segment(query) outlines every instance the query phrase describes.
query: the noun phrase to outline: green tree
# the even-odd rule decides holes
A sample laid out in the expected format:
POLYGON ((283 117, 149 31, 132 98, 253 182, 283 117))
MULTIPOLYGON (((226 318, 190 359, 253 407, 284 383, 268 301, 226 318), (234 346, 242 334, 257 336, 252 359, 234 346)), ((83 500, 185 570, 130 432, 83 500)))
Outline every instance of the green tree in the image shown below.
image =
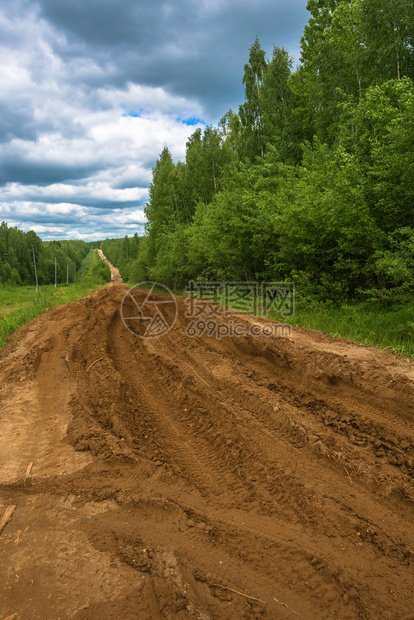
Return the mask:
POLYGON ((379 80, 399 79, 405 76, 414 77, 413 47, 414 43, 414 21, 413 17, 414 7, 412 0, 360 0, 360 28, 365 43, 364 52, 366 67, 370 71, 372 83, 379 80))
POLYGON ((253 161, 258 156, 263 157, 265 148, 264 135, 263 112, 262 89, 266 68, 265 51, 261 49, 260 42, 257 36, 255 41, 250 48, 249 61, 244 67, 243 83, 245 87, 245 101, 239 108, 239 115, 243 131, 243 144, 244 156, 253 161))
POLYGON ((264 139, 266 146, 270 145, 278 150, 283 160, 293 162, 298 161, 300 157, 298 144, 294 142, 296 135, 292 115, 294 103, 294 96, 290 84, 290 80, 292 65, 292 60, 288 53, 285 49, 274 46, 271 60, 267 63, 262 90, 264 139))
POLYGON ((400 80, 390 80, 379 86, 373 86, 366 91, 365 95, 357 107, 351 107, 343 124, 339 139, 341 145, 355 156, 364 179, 364 187, 365 199, 378 226, 387 233, 402 226, 414 226, 414 86, 411 79, 404 78, 400 80), (348 131, 351 125, 354 131, 348 131))
POLYGON ((313 148, 309 145, 305 148, 303 164, 297 179, 293 179, 293 193, 276 222, 280 249, 278 255, 276 268, 287 274, 307 274, 307 278, 319 293, 329 298, 339 298, 351 295, 373 277, 374 270, 372 256, 381 246, 382 238, 365 200, 363 183, 358 163, 342 149, 332 149, 316 141, 313 148))
POLYGON ((172 157, 167 147, 165 147, 155 165, 153 172, 153 179, 149 191, 149 200, 144 207, 144 211, 147 218, 146 229, 149 241, 147 251, 155 257, 161 243, 163 235, 167 232, 170 226, 174 226, 177 219, 176 214, 177 210, 176 201, 175 174, 175 166, 173 162, 172 157))

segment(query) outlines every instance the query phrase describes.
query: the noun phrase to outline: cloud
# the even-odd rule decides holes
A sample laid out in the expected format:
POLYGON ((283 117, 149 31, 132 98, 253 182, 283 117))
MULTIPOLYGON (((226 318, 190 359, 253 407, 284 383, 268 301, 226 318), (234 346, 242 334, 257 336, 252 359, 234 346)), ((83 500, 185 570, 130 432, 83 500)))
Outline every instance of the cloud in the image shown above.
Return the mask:
POLYGON ((26 201, 10 201, 5 208, 5 213, 9 225, 23 228, 22 223, 27 230, 33 230, 45 240, 66 238, 90 240, 103 239, 109 237, 131 236, 136 232, 141 235, 144 231, 145 217, 143 210, 133 205, 128 207, 114 207, 110 210, 96 208, 89 208, 79 204, 58 202, 52 205, 46 205, 42 202, 26 201))
POLYGON ((152 168, 164 146, 168 146, 175 160, 184 159, 186 140, 196 128, 215 122, 232 106, 234 110, 243 99, 242 74, 250 46, 258 34, 263 48, 270 53, 274 43, 298 54, 300 36, 307 18, 304 0, 183 0, 178 3, 171 0, 87 0, 14 0, 0 8, 0 82, 0 218, 25 230, 37 226, 42 237, 116 236, 141 231, 144 223, 143 206, 147 200, 152 168))
POLYGON ((257 34, 264 49, 271 53, 273 44, 290 49, 297 55, 299 48, 299 42, 307 16, 305 0, 182 0, 178 2, 155 0, 148 2, 133 0, 110 1, 92 0, 87 1, 39 0, 41 14, 64 33, 68 41, 68 50, 77 55, 80 47, 88 51, 98 65, 107 69, 107 78, 116 85, 129 80, 142 84, 166 87, 168 91, 201 101, 213 119, 222 114, 232 105, 238 103, 243 95, 242 78, 249 47, 257 34))

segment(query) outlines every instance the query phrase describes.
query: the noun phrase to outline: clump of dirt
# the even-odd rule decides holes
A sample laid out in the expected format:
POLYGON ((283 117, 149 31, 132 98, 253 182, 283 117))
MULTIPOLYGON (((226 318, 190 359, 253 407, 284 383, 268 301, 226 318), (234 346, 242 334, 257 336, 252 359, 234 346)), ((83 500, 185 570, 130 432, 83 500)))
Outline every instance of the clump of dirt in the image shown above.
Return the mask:
MULTIPOLYGON (((143 303, 148 292, 135 291, 136 299, 125 297, 129 287, 114 283, 81 301, 54 308, 14 334, 0 356, 0 374, 3 380, 0 447, 7 460, 0 482, 1 514, 9 504, 17 507, 1 538, 0 617, 101 619, 118 618, 238 619, 263 618, 346 619, 397 618, 413 612, 414 365, 391 354, 295 327, 290 337, 188 337, 185 300, 178 298, 178 317, 172 329, 159 338, 139 338, 126 328, 119 309, 133 313, 137 300, 143 303), (34 464, 29 477, 24 476, 30 461, 34 464)), ((175 319, 173 304, 164 304, 162 321, 175 319)), ((247 314, 237 319, 247 326, 263 322, 247 314)))

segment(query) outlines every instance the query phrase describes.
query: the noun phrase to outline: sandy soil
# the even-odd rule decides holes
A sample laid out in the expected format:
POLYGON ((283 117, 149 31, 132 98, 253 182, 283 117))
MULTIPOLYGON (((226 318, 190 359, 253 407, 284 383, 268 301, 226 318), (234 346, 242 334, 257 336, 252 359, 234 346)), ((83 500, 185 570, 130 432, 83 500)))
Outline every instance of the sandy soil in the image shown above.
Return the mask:
MULTIPOLYGON (((276 619, 399 619, 414 612, 414 509, 414 365, 394 355, 315 332, 295 329, 291 337, 188 338, 184 301, 179 299, 179 317, 172 330, 159 339, 141 339, 126 329, 120 315, 121 302, 128 288, 114 283, 80 301, 52 309, 13 334, 0 356, 0 517, 10 505, 17 508, 0 536, 0 619, 26 620, 189 619, 207 620, 276 619)), ((261 321, 247 315, 241 321, 251 325, 261 321)), ((164 312, 174 312, 167 303, 164 312)))
POLYGON ((118 269, 108 260, 104 254, 101 249, 98 249, 98 253, 101 259, 108 264, 109 267, 111 272, 111 282, 114 283, 122 283, 123 280, 118 269))

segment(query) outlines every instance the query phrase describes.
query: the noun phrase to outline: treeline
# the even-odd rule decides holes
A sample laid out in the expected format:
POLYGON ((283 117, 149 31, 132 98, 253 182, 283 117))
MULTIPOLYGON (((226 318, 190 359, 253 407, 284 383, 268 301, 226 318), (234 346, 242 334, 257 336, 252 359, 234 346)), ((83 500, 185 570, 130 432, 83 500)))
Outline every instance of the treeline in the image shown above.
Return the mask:
MULTIPOLYGON (((269 59, 256 38, 244 69, 245 100, 237 111, 229 110, 217 126, 195 131, 187 142, 185 161, 175 163, 166 147, 155 164, 146 210, 146 233, 127 259, 125 250, 117 261, 114 242, 106 241, 101 246, 113 263, 125 268, 133 261, 132 280, 158 280, 178 288, 190 279, 229 280, 294 280, 325 299, 397 296, 412 290, 414 281, 414 9, 413 0, 309 0, 307 7, 311 14, 301 41, 301 62, 294 72, 291 59, 285 50, 275 46, 269 59)), ((122 240, 126 248, 132 241, 122 240)))
POLYGON ((77 271, 81 273, 82 262, 90 251, 90 245, 82 240, 60 241, 42 241, 33 230, 26 233, 15 227, 10 227, 3 221, 0 226, 0 284, 13 286, 20 285, 29 285, 35 283, 35 275, 33 257, 33 249, 35 255, 38 279, 39 285, 55 283, 55 257, 56 261, 57 279, 58 283, 73 282, 77 271))

